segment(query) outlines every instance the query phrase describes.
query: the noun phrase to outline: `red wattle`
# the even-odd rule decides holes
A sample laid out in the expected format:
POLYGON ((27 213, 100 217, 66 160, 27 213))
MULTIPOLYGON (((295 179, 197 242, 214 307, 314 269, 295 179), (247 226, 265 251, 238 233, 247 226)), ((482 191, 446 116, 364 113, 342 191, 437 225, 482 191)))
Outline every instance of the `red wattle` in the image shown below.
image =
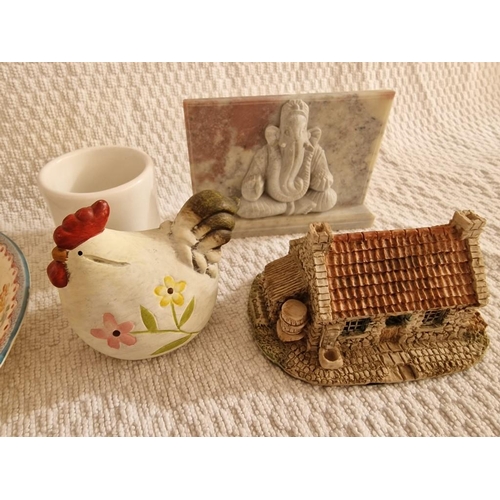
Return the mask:
POLYGON ((68 273, 66 268, 64 264, 60 262, 56 261, 52 261, 47 268, 47 272, 49 279, 54 286, 58 288, 64 288, 68 283, 68 273))

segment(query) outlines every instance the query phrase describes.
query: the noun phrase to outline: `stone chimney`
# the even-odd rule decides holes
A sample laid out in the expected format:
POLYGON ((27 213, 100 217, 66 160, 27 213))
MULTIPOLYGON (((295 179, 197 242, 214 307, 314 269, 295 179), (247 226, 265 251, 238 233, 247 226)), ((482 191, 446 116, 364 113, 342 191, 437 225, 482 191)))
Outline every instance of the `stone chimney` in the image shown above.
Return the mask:
POLYGON ((456 211, 454 214, 450 224, 454 226, 459 232, 461 239, 468 239, 473 238, 477 239, 481 233, 487 221, 470 210, 464 210, 462 211, 456 211))
POLYGON ((467 240, 467 246, 469 253, 470 262, 474 271, 474 280, 473 284, 478 300, 480 306, 486 305, 489 297, 489 293, 486 281, 484 260, 479 245, 478 239, 487 221, 473 212, 468 210, 464 211, 456 211, 450 223, 452 225, 456 227, 462 240, 467 240))
POLYGON ((311 223, 303 245, 301 250, 302 254, 301 256, 306 274, 306 278, 309 283, 310 296, 312 312, 314 318, 316 322, 328 323, 332 320, 332 316, 325 260, 325 255, 329 251, 333 237, 332 231, 330 227, 327 223, 311 223))
POLYGON ((333 236, 330 226, 326 223, 311 223, 306 237, 308 241, 310 249, 314 252, 319 251, 326 251, 329 249, 333 236))

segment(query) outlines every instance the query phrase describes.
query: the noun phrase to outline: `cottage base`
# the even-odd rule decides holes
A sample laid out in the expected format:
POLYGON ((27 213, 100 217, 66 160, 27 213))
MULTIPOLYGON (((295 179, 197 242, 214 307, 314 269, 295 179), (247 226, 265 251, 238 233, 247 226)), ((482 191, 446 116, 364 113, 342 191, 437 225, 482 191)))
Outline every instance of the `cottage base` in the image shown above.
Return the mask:
POLYGON ((484 322, 478 319, 472 328, 458 338, 438 341, 412 341, 404 344, 384 341, 379 344, 351 350, 346 347, 339 346, 343 361, 341 368, 331 370, 322 368, 319 362, 317 351, 307 351, 306 338, 296 342, 284 343, 278 338, 275 324, 270 323, 262 289, 262 274, 258 274, 252 285, 249 301, 249 314, 254 327, 255 338, 264 355, 290 375, 311 384, 327 386, 346 385, 363 385, 377 383, 392 383, 436 377, 462 371, 469 368, 481 360, 489 344, 484 322))

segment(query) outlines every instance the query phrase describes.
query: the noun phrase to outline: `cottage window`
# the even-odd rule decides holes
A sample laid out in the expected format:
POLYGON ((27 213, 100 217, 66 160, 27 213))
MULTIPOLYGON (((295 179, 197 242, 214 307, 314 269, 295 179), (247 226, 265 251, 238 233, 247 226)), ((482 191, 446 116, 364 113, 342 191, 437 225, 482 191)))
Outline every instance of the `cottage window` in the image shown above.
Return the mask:
POLYGON ((407 323, 408 323, 412 315, 408 314, 401 314, 403 315, 390 316, 387 318, 385 323, 387 327, 398 326, 403 326, 407 323))
POLYGON ((427 326, 438 326, 442 324, 448 312, 447 310, 430 310, 425 313, 423 318, 422 325, 427 326))
POLYGON ((353 320, 346 322, 341 335, 350 335, 359 334, 365 332, 367 327, 370 322, 370 318, 363 318, 359 319, 353 320))

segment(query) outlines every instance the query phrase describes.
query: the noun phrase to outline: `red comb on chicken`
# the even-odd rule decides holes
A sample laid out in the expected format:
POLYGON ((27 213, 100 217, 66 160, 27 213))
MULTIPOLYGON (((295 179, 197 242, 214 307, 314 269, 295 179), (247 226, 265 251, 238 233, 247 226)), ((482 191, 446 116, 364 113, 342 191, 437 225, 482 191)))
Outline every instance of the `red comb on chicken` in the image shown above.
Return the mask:
POLYGON ((59 288, 65 287, 68 282, 68 273, 65 264, 67 250, 72 250, 81 244, 100 233, 104 230, 109 217, 110 210, 107 202, 103 200, 99 200, 89 207, 81 208, 74 214, 67 215, 61 225, 57 227, 53 234, 53 239, 57 246, 52 253, 54 259, 49 265, 47 269, 47 273, 50 280, 53 285, 59 288))
POLYGON ((102 232, 105 228, 110 212, 108 203, 104 200, 100 200, 95 202, 92 206, 79 209, 75 214, 70 214, 63 220, 62 225, 57 227, 53 236, 54 241, 59 248, 70 250, 75 248, 92 237, 102 232))

